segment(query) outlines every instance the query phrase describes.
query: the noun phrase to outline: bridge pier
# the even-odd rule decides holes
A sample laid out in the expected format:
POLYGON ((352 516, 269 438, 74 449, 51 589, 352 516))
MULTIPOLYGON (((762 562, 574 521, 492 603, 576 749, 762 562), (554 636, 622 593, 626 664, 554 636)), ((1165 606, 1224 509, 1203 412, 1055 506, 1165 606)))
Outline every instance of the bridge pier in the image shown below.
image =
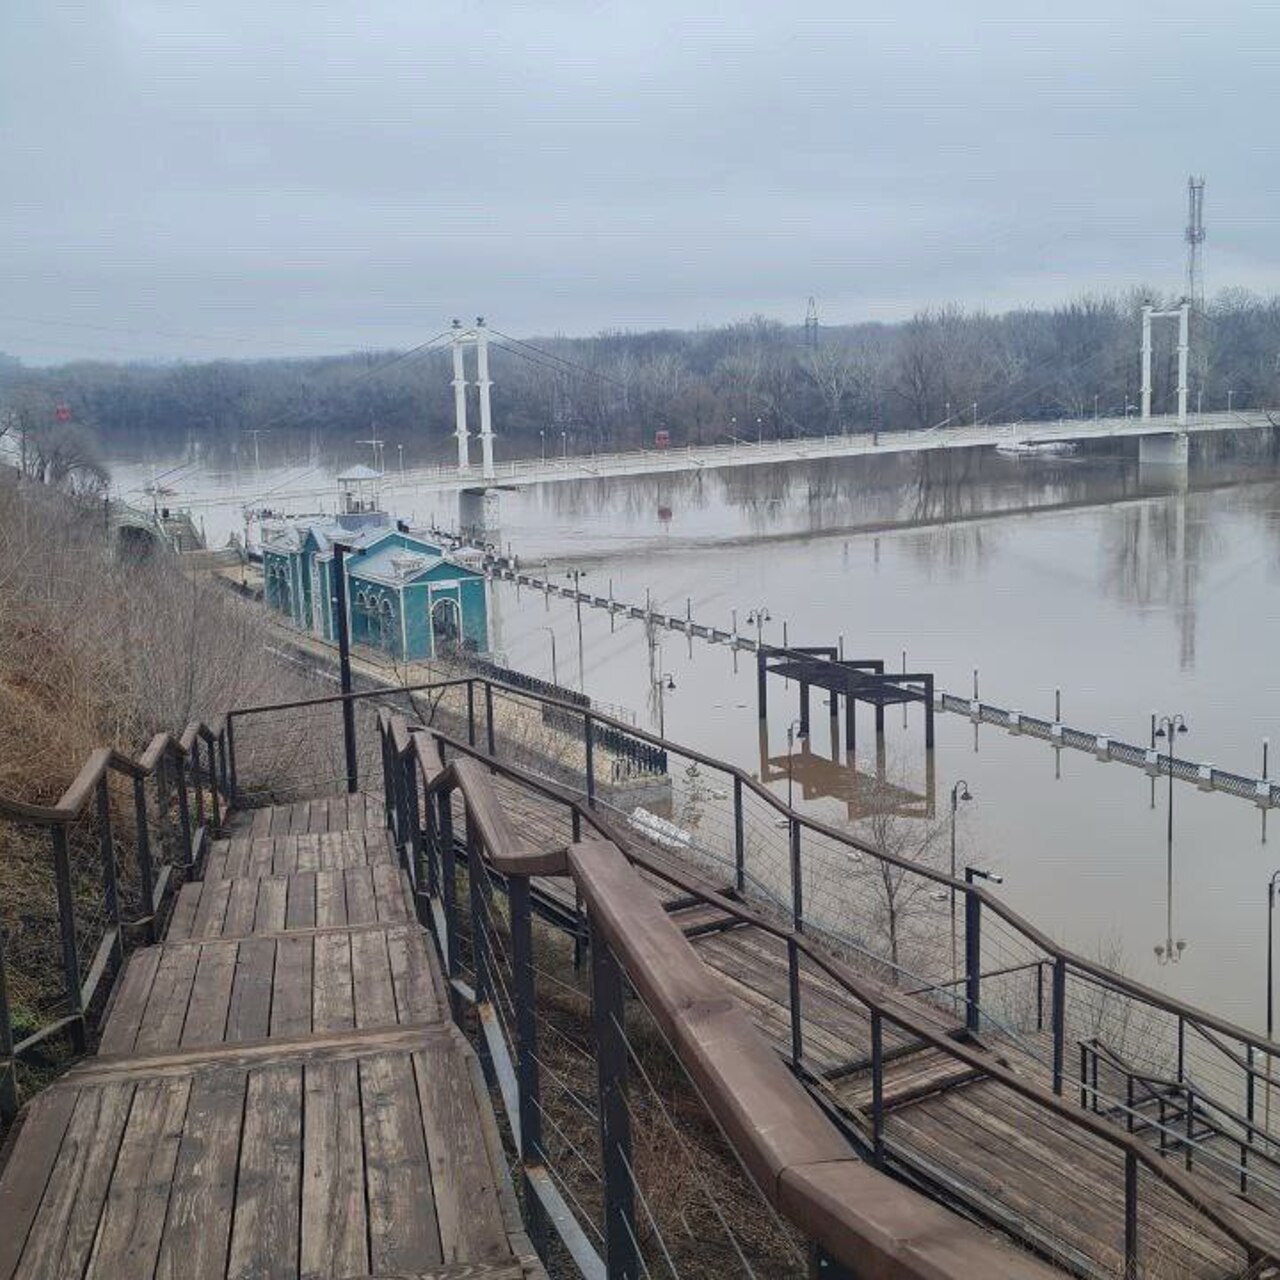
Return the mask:
POLYGON ((1186 483, 1189 469, 1189 436, 1185 431, 1168 434, 1146 435, 1139 438, 1139 481, 1148 480, 1156 484, 1167 485, 1171 482, 1186 483))
POLYGON ((500 492, 497 488, 478 487, 460 490, 458 517, 459 530, 463 537, 482 542, 492 541, 500 531, 500 492))

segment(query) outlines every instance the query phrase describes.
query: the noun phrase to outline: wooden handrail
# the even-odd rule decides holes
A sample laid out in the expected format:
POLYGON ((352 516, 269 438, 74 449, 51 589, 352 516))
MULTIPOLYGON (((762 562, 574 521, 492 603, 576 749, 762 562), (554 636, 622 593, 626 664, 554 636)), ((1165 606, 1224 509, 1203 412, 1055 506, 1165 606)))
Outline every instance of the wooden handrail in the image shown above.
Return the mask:
POLYGON ((91 752, 75 778, 54 806, 37 805, 0 795, 0 818, 32 825, 51 827, 75 820, 90 800, 104 775, 112 770, 137 779, 152 776, 165 755, 186 759, 192 754, 196 741, 215 742, 224 720, 216 718, 212 725, 202 721, 191 721, 178 739, 165 732, 157 733, 136 760, 112 748, 98 748, 91 752))
MULTIPOLYGON (((1123 1130, 1100 1117, 1073 1107, 1052 1091, 1015 1073, 983 1048, 971 1048, 930 1023, 916 1007, 907 1005, 900 996, 817 949, 806 935, 777 926, 735 901, 700 885, 694 877, 677 876, 670 867, 657 873, 684 886, 710 905, 785 940, 868 1009, 903 1030, 1036 1105, 1110 1145, 1136 1161, 1251 1256, 1280 1264, 1280 1250, 1256 1236, 1251 1226, 1226 1205, 1123 1130)), ((463 789, 468 805, 485 790, 493 794, 487 771, 492 770, 561 800, 578 812, 581 819, 607 835, 596 814, 582 806, 577 797, 514 765, 494 759, 480 762, 479 751, 435 729, 429 733, 453 752, 473 758, 474 771, 458 771, 461 761, 451 762, 437 780, 448 774, 463 789)), ((662 958, 650 955, 655 973, 643 975, 629 969, 633 982, 662 981, 662 958)), ((586 894, 574 846, 568 850, 569 871, 578 887, 586 894)), ((648 870, 655 864, 628 851, 627 859, 648 870)), ((545 874, 517 866, 511 867, 514 874, 545 874)), ((700 966, 701 962, 678 930, 674 930, 700 966)), ((411 746, 424 735, 409 734, 411 746)), ((484 852, 494 859, 493 850, 485 844, 484 852)), ((636 877, 645 897, 653 899, 636 877)))

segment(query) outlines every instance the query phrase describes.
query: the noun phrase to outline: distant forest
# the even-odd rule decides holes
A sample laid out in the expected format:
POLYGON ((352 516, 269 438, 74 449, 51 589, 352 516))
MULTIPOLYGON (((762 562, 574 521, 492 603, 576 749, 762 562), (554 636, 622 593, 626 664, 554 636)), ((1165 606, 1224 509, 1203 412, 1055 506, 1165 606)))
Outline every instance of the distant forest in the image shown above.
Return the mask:
MULTIPOLYGON (((1088 296, 1058 308, 990 314, 952 307, 923 311, 904 323, 819 326, 816 332, 758 317, 728 326, 691 331, 607 332, 592 338, 514 338, 492 331, 493 415, 502 455, 597 451, 640 446, 665 429, 673 446, 721 441, 927 427, 946 421, 1039 420, 1121 412, 1139 399, 1139 309, 1143 302, 1173 306, 1173 300, 1136 290, 1122 296, 1088 296)), ((453 422, 450 355, 444 339, 411 352, 374 351, 315 359, 228 360, 169 364, 81 362, 37 369, 0 356, 0 427, 37 432, 61 411, 107 446, 193 443, 218 452, 252 448, 252 438, 305 431, 334 447, 375 432, 392 446, 412 441, 415 460, 451 457, 453 422)), ((1279 401, 1280 300, 1228 290, 1193 317, 1191 409, 1259 408, 1279 401)), ((1176 382, 1176 322, 1156 325, 1154 402, 1158 413, 1172 409, 1176 382)), ((472 387, 471 427, 478 426, 472 387)))

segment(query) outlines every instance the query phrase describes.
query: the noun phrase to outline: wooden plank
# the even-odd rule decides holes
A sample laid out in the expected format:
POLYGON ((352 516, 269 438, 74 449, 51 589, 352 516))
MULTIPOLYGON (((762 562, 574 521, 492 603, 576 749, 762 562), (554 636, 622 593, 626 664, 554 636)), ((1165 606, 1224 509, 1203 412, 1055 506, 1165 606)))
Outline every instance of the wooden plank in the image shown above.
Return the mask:
POLYGON ((320 833, 329 830, 329 797, 320 797, 312 800, 309 812, 308 832, 314 834, 320 833))
POLYGON ((343 845, 342 840, 343 832, 331 830, 320 837, 319 848, 320 866, 323 871, 340 871, 343 867, 343 845))
POLYGON ((272 875, 277 837, 273 836, 253 841, 243 874, 256 878, 272 875))
POLYGON ((23 1252, 19 1274, 35 1278, 82 1275, 87 1264, 136 1087, 130 1081, 80 1091, 75 1110, 23 1252))
POLYGON ((30 1104, 21 1133, 21 1158, 11 1157, 0 1172, 0 1221, 5 1227, 0 1232, 0 1279, 11 1280, 26 1244, 30 1227, 45 1194, 80 1096, 73 1087, 47 1091, 30 1104))
POLYGON ((366 932, 351 935, 349 939, 351 951, 352 974, 356 1024, 362 1028, 379 1028, 397 1025, 397 1007, 385 933, 366 932))
POLYGON ((380 1055, 359 1061, 362 1100, 371 1270, 375 1272, 420 1272, 444 1260, 437 1226, 432 1177, 428 1168, 426 1145, 413 1065, 406 1055, 380 1055))
POLYGON ((187 1118, 180 1146, 161 1249, 156 1268, 156 1280, 224 1280, 227 1257, 227 1244, 232 1219, 246 1080, 243 1068, 207 1072, 192 1079, 187 1118))
POLYGON ((180 1042, 183 1047, 220 1044, 224 1040, 235 968, 237 945, 233 942, 205 943, 200 950, 194 983, 180 1042))
POLYGON ((272 807, 270 821, 269 832, 271 836, 288 835, 290 822, 290 806, 286 805, 272 807))
POLYGON ((270 1034, 274 1037, 294 1037, 308 1034, 312 1028, 313 990, 313 939, 309 936, 295 938, 286 936, 277 941, 273 996, 271 1005, 270 1034))
POLYGON ((406 876, 391 862, 377 862, 371 868, 378 921, 397 922, 412 920, 414 915, 411 905, 411 894, 406 876))
POLYGON ((356 1061, 307 1065, 304 1076, 304 1107, 303 1172, 301 1218, 301 1276, 305 1278, 360 1276, 369 1270, 362 1121, 356 1061))
POLYGON ((320 869, 320 842, 317 834, 312 833, 303 836, 296 837, 296 848, 294 872, 315 871, 320 869))
POLYGON ((293 807, 290 824, 290 833, 294 836, 305 833, 309 830, 309 819, 310 801, 304 800, 296 803, 293 807))
POLYGON ((99 1051, 105 1053, 124 1053, 132 1050, 161 957, 161 948, 152 946, 135 951, 128 961, 101 1036, 99 1051))
POLYGON ((219 932, 223 937, 239 937, 253 932, 258 892, 258 881, 247 878, 240 878, 231 882, 226 914, 219 932))
POLYGON ((285 928, 288 882, 284 877, 273 876, 258 881, 257 910, 252 930, 257 933, 279 932, 285 928))
POLYGON ((386 943, 390 964, 398 1018, 400 1022, 435 1021, 443 1016, 444 1003, 437 973, 429 951, 430 943, 426 933, 412 927, 387 932, 386 943))
POLYGON ((315 877, 316 889, 316 927, 328 927, 348 924, 344 875, 340 870, 325 869, 316 873, 315 877))
POLYGON ((164 948, 134 1045, 134 1053, 151 1053, 176 1047, 180 1043, 200 952, 195 947, 164 948))
POLYGON ((226 1040, 233 1043, 267 1037, 269 1030, 274 969, 277 942, 271 939, 247 938, 238 943, 233 982, 227 1020, 226 1040))
POLYGON ((316 880, 314 872, 300 872, 289 878, 288 883, 285 929, 314 928, 316 921, 316 880))
POLYGON ((138 1085, 88 1267, 87 1280, 113 1280, 126 1276, 151 1276, 159 1252, 174 1173, 187 1112, 190 1081, 181 1080, 145 1081, 138 1085))
POLYGON ((274 811, 273 807, 264 807, 254 810, 249 835, 250 840, 269 835, 274 811))
POLYGON ((316 935, 314 942, 314 992, 313 1025, 316 1031, 333 1031, 355 1027, 353 997, 350 940, 346 934, 316 935))
POLYGON ((227 1270, 228 1280, 280 1280, 297 1276, 300 1215, 302 1115, 302 1069, 296 1065, 263 1067, 249 1073, 236 1193, 235 1212, 227 1270))
POLYGON ((377 919, 377 907, 371 871, 368 866, 354 866, 344 870, 347 911, 347 922, 353 925, 374 923, 377 919))
POLYGON ((207 881, 203 882, 203 890, 191 931, 191 936, 204 938, 215 937, 222 933, 232 882, 228 881, 207 881))
POLYGON ((230 878, 226 869, 230 847, 229 840, 216 840, 211 842, 209 852, 204 864, 202 878, 210 880, 217 880, 230 878))
POLYGON ((182 940, 190 937, 204 887, 204 882, 198 881, 184 884, 178 892, 165 936, 167 941, 182 940))
POLYGON ((245 875, 252 847, 252 839, 246 836, 231 839, 225 864, 225 877, 231 880, 245 875))
POLYGON ((478 1103, 464 1056, 455 1045, 451 1052, 414 1053, 415 1076, 430 1161, 435 1206, 444 1262, 497 1261, 510 1257, 511 1247, 499 1206, 497 1178, 486 1149, 478 1103))

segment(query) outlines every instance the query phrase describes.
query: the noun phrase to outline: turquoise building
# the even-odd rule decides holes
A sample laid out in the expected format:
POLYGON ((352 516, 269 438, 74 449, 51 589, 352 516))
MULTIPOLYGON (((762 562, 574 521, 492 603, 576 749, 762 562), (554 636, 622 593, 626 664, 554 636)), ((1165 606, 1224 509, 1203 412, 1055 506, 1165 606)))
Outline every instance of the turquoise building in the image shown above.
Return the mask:
POLYGON ((339 476, 340 496, 338 516, 287 520, 262 528, 264 599, 266 606, 290 618, 297 628, 336 643, 333 542, 339 541, 349 549, 344 555, 349 633, 353 643, 380 648, 404 660, 430 659, 458 650, 483 654, 489 649, 487 587, 485 575, 400 525, 393 525, 378 503, 379 473, 360 466, 339 476))

